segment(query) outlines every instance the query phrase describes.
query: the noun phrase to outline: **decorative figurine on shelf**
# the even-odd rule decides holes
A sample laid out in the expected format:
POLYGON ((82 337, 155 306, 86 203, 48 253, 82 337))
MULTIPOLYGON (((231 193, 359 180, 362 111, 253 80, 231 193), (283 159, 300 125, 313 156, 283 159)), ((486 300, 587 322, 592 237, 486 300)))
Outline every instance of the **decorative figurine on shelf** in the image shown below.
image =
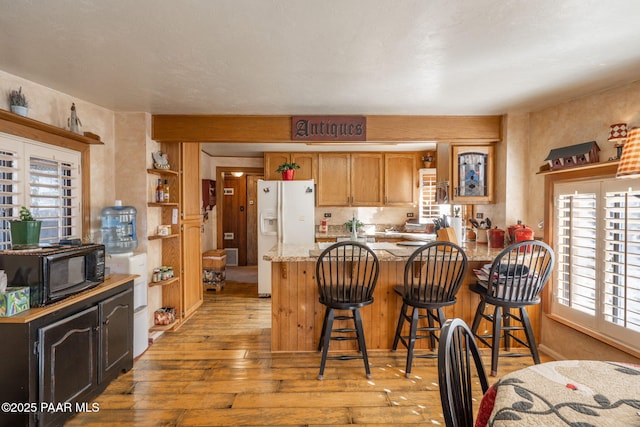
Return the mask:
POLYGON ((153 152, 152 155, 154 162, 154 168, 159 169, 166 169, 164 170, 170 169, 170 166, 168 161, 167 154, 159 151, 157 152, 153 152))
POLYGON ((82 124, 76 113, 75 103, 72 103, 71 110, 71 114, 69 119, 68 120, 68 125, 71 132, 82 135, 82 133, 79 128, 82 124))

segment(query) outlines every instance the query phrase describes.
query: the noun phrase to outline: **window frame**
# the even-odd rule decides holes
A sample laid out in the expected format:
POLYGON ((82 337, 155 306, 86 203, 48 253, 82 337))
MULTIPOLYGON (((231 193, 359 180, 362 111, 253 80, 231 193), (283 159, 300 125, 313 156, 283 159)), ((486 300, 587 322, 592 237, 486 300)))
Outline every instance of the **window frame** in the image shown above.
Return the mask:
MULTIPOLYGON (((541 172, 544 176, 544 240, 554 248, 554 232, 555 228, 554 209, 554 186, 556 182, 578 183, 582 181, 590 181, 602 179, 614 178, 617 170, 618 162, 601 162, 599 163, 569 169, 546 172, 541 172)), ((555 313, 551 309, 553 294, 553 286, 547 286, 543 293, 543 313, 546 317, 591 337, 612 347, 640 358, 640 349, 630 345, 615 338, 604 334, 555 313)), ((553 272, 551 284, 555 282, 557 271, 553 272)))
POLYGON ((8 228, 0 230, 8 238, 0 243, 0 247, 9 247, 8 225, 4 221, 18 218, 19 206, 27 206, 31 211, 35 219, 43 221, 43 230, 41 234, 41 243, 56 243, 62 238, 81 238, 83 233, 81 205, 82 199, 82 161, 80 152, 31 140, 0 132, 0 149, 4 152, 12 152, 16 154, 7 158, 17 164, 11 173, 14 177, 9 185, 14 189, 6 194, 14 200, 7 206, 9 216, 1 218, 8 228), (61 226, 61 221, 66 220, 68 224, 61 226), (70 190, 74 196, 69 197, 70 190))
POLYGON ((82 230, 91 230, 91 225, 91 166, 91 147, 104 145, 99 136, 95 135, 88 136, 80 135, 58 127, 32 119, 20 116, 7 111, 0 110, 0 132, 53 146, 65 148, 79 152, 81 157, 82 183, 81 194, 82 194, 81 217, 82 230))

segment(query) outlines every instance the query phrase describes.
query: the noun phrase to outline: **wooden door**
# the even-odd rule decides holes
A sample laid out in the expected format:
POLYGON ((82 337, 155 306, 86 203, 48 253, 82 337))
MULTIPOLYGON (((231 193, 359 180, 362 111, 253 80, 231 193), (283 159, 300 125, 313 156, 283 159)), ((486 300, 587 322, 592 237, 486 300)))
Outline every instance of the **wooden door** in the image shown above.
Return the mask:
POLYGON ((258 261, 257 241, 258 229, 257 231, 258 222, 257 218, 258 214, 257 207, 257 181, 264 177, 257 175, 247 175, 247 221, 246 225, 247 245, 247 265, 257 265, 258 261))
POLYGON ((187 220, 182 222, 182 228, 181 232, 183 244, 182 251, 182 263, 183 267, 182 278, 183 318, 187 318, 191 315, 199 308, 203 301, 202 264, 201 239, 201 224, 199 220, 187 220))
POLYGON ((347 153, 318 153, 318 181, 317 202, 318 206, 350 206, 350 155, 347 153))
POLYGON ((201 258, 201 230, 202 226, 201 209, 201 200, 200 144, 190 143, 181 143, 181 183, 180 187, 181 193, 181 244, 182 266, 181 277, 183 318, 190 316, 203 302, 203 292, 201 258))
POLYGON ((282 179, 281 173, 275 172, 279 165, 286 162, 290 162, 291 158, 290 153, 274 152, 269 153, 264 153, 264 180, 278 180, 282 179))
POLYGON ((353 153, 351 156, 351 178, 350 182, 351 206, 381 206, 383 203, 383 179, 384 175, 383 160, 383 155, 380 153, 353 153))
POLYGON ((387 153, 385 156, 385 197, 384 201, 386 206, 402 206, 413 207, 416 203, 417 184, 416 177, 418 173, 416 165, 416 155, 413 153, 387 153))
POLYGON ((247 220, 246 203, 247 197, 246 192, 247 180, 245 175, 239 177, 225 176, 224 182, 223 199, 223 248, 238 248, 238 265, 242 266, 247 264, 247 237, 246 228, 247 220))

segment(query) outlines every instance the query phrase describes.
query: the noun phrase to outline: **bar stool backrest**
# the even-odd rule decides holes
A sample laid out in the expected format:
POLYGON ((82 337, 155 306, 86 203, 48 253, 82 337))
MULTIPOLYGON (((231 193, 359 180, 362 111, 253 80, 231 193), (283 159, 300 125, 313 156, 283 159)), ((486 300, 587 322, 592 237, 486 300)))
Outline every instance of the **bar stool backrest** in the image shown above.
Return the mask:
POLYGON ((553 269, 555 258, 554 252, 546 243, 535 240, 517 242, 507 247, 494 259, 489 272, 489 279, 486 284, 488 297, 514 303, 529 303, 534 304, 539 302, 538 294, 542 291, 549 279, 553 269))
POLYGON ((438 304, 446 305, 455 303, 457 293, 461 285, 468 266, 467 257, 462 248, 453 243, 441 241, 434 241, 419 248, 408 258, 404 272, 404 300, 408 303, 417 307, 438 304))
POLYGON ((316 264, 316 279, 320 296, 320 302, 331 307, 349 309, 373 303, 373 293, 377 282, 379 271, 379 262, 375 253, 366 245, 350 241, 344 241, 330 246, 321 253, 316 264))

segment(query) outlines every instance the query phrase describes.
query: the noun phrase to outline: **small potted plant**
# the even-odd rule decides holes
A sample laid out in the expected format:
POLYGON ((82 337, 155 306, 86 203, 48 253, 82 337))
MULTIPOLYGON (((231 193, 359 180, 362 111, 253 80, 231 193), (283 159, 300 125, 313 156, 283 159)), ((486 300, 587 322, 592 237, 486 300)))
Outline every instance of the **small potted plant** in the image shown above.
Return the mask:
POLYGON ((364 224, 360 221, 356 219, 352 219, 348 221, 344 223, 344 224, 349 232, 352 232, 354 223, 355 221, 356 231, 356 232, 364 226, 364 224))
POLYGON ((21 91, 21 86, 18 91, 12 90, 9 95, 9 100, 11 112, 26 117, 28 116, 28 102, 25 96, 21 91))
POLYGON ((41 222, 34 219, 29 209, 22 205, 19 212, 19 220, 10 221, 10 228, 12 249, 22 249, 37 248, 39 244, 40 238, 41 222))
POLYGON ((293 162, 285 162, 278 166, 278 167, 275 172, 278 172, 282 174, 282 179, 285 180, 293 180, 294 176, 294 172, 295 170, 300 168, 300 167, 297 163, 293 162))
POLYGON ((434 157, 432 153, 430 152, 426 152, 422 157, 423 164, 425 168, 431 168, 433 167, 434 157))

